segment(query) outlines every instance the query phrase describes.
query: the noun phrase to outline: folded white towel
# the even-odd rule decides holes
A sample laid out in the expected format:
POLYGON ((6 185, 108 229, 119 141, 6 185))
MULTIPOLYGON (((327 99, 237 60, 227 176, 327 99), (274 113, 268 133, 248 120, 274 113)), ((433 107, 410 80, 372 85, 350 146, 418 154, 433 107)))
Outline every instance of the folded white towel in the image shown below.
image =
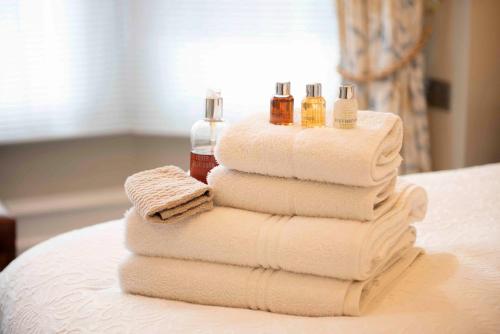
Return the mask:
POLYGON ((297 215, 315 217, 329 217, 358 220, 373 220, 385 213, 393 206, 397 196, 393 196, 396 178, 391 179, 384 183, 371 187, 361 187, 340 185, 331 183, 301 180, 294 178, 284 178, 241 172, 218 166, 211 171, 208 177, 208 183, 214 191, 214 201, 216 205, 225 206, 254 211, 282 215, 297 215))
POLYGON ((378 272, 394 254, 414 244, 416 231, 409 224, 414 221, 422 219, 425 214, 427 201, 425 191, 420 187, 402 182, 396 186, 397 199, 392 209, 377 220, 369 222, 363 222, 330 218, 319 218, 296 216, 278 216, 231 208, 219 207, 175 224, 157 224, 145 222, 132 208, 126 215, 126 243, 129 250, 140 255, 190 259, 229 264, 287 270, 287 271, 346 279, 364 280, 378 272))
POLYGON ((285 177, 295 177, 301 179, 360 186, 371 186, 385 182, 394 177, 402 159, 399 154, 402 144, 402 123, 399 117, 390 113, 359 111, 357 128, 353 129, 338 129, 333 127, 304 129, 298 125, 290 126, 281 126, 270 124, 267 115, 257 115, 230 126, 222 134, 215 151, 217 161, 228 168, 246 172, 285 177))
POLYGON ((197 261, 189 261, 155 257, 148 257, 132 255, 121 265, 119 275, 121 287, 126 292, 130 293, 202 304, 243 308, 295 315, 312 316, 359 315, 374 298, 392 285, 391 283, 409 267, 422 250, 413 248, 404 253, 403 257, 399 257, 377 277, 367 281, 355 282, 302 274, 295 274, 280 270, 264 269, 219 264, 197 261))

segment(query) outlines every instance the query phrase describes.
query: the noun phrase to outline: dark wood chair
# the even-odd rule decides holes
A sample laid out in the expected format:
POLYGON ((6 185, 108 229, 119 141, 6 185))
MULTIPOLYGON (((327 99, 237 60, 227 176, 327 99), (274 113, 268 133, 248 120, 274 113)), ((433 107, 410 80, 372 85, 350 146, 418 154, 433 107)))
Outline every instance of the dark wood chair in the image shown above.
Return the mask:
POLYGON ((9 214, 5 207, 0 203, 0 271, 4 269, 16 256, 16 220, 12 217, 9 214))

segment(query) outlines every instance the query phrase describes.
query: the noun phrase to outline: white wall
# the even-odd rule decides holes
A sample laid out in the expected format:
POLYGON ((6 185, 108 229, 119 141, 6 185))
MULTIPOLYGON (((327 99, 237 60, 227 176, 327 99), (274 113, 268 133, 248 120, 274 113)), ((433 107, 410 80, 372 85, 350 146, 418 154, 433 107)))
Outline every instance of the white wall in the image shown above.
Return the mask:
POLYGON ((466 152, 465 159, 466 165, 476 165, 500 160, 500 17, 500 0, 478 0, 470 2, 470 27, 469 50, 469 82, 466 145, 466 152))
POLYGON ((435 108, 429 108, 433 166, 435 170, 455 168, 500 161, 500 97, 499 93, 500 83, 500 65, 498 61, 500 53, 500 20, 496 17, 500 11, 500 1, 492 0, 443 0, 432 21, 433 27, 433 34, 427 49, 427 76, 449 81, 451 85, 451 104, 449 112, 435 108))

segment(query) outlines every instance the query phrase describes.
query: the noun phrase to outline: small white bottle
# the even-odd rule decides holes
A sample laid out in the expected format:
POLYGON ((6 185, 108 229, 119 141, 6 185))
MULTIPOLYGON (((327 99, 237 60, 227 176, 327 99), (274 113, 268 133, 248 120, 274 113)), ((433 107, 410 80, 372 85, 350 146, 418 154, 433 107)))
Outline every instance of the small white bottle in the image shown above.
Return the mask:
POLYGON ((339 99, 335 102, 334 107, 334 127, 342 129, 351 129, 356 127, 358 106, 353 85, 341 85, 339 89, 339 99))

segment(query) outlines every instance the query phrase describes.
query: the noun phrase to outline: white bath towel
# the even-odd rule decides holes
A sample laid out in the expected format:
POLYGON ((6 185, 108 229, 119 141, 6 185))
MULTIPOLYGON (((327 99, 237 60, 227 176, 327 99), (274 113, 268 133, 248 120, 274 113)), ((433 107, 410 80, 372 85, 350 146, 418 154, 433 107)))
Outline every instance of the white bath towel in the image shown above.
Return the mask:
POLYGON ((283 177, 295 177, 300 179, 320 181, 349 185, 364 186, 371 186, 385 182, 394 177, 402 159, 399 154, 402 144, 402 123, 399 117, 390 113, 359 111, 357 128, 353 129, 339 129, 331 127, 302 129, 299 125, 289 126, 281 126, 270 124, 267 115, 259 114, 228 127, 222 134, 215 151, 217 161, 228 168, 246 172, 283 177))
POLYGON ((217 205, 281 215, 298 215, 302 216, 336 218, 359 220, 373 220, 385 213, 393 206, 397 196, 394 195, 394 190, 396 178, 391 179, 379 185, 370 187, 362 187, 348 186, 322 182, 300 180, 295 178, 284 178, 241 172, 218 166, 211 171, 208 177, 208 183, 214 191, 214 203, 217 205))
POLYGON ((421 251, 413 248, 404 253, 402 258, 396 261, 378 276, 368 281, 356 282, 286 272, 281 270, 263 269, 219 264, 197 261, 191 261, 154 257, 148 257, 132 255, 121 265, 119 274, 122 290, 130 293, 202 304, 243 308, 295 315, 310 316, 359 315, 375 297, 391 286, 397 278, 410 266, 421 251))
POLYGON ((369 222, 363 222, 330 218, 319 218, 296 216, 278 216, 231 208, 219 207, 176 224, 157 224, 145 222, 132 209, 126 215, 126 243, 129 250, 140 255, 189 259, 255 267, 278 269, 294 272, 347 279, 364 280, 379 271, 393 255, 402 249, 410 247, 415 242, 415 230, 409 224, 414 221, 422 219, 425 214, 427 201, 425 191, 420 187, 406 183, 398 183, 396 190, 398 197, 393 208, 379 219, 369 222))

